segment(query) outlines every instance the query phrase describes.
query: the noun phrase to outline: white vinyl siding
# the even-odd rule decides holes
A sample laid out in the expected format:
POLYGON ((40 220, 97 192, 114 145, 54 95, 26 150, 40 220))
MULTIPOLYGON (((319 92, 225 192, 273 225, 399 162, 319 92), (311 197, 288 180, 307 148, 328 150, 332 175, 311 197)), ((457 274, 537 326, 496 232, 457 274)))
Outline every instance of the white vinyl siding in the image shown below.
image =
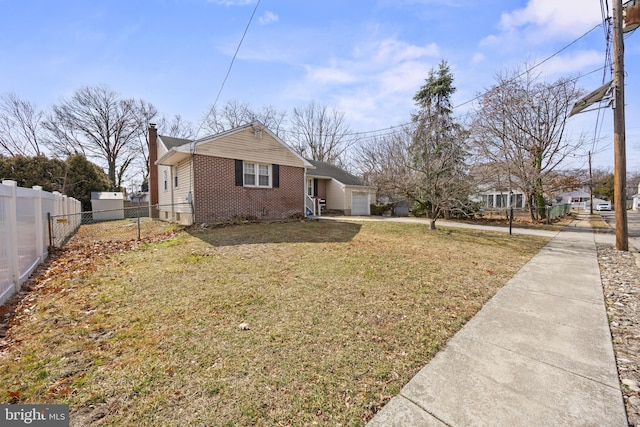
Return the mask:
MULTIPOLYGON (((190 160, 184 160, 177 165, 174 169, 174 173, 176 173, 177 181, 180 184, 173 189, 173 204, 183 204, 188 202, 188 194, 192 185, 190 185, 191 173, 191 165, 190 160)), ((183 211, 190 209, 190 207, 186 205, 180 205, 178 208, 183 211)))
POLYGON ((254 129, 250 127, 243 130, 223 137, 199 144, 197 150, 197 154, 227 158, 244 160, 248 160, 257 164, 262 164, 266 165, 277 164, 298 167, 303 167, 303 161, 289 150, 290 149, 272 137, 269 132, 263 131, 261 138, 257 138, 254 129))

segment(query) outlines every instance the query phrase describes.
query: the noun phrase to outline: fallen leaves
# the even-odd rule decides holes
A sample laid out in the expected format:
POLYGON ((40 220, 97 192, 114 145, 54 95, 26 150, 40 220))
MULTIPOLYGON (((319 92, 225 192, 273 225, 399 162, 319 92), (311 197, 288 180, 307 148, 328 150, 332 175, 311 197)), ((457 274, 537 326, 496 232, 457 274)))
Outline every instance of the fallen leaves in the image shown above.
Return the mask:
POLYGON ((23 284, 20 292, 15 295, 6 305, 0 306, 0 352, 15 341, 8 334, 9 329, 35 313, 39 308, 36 303, 42 294, 73 292, 73 286, 82 286, 84 278, 93 274, 102 266, 107 264, 111 261, 112 255, 138 249, 144 244, 162 241, 172 237, 179 231, 174 228, 165 231, 165 223, 154 222, 159 231, 150 234, 142 240, 96 240, 98 235, 90 230, 98 230, 101 224, 85 225, 81 226, 77 234, 71 238, 64 248, 51 250, 47 260, 36 269, 29 280, 23 284))
POLYGON ((18 392, 16 389, 16 391, 8 390, 7 394, 8 394, 10 404, 15 404, 19 402, 22 396, 22 395, 19 390, 18 392))

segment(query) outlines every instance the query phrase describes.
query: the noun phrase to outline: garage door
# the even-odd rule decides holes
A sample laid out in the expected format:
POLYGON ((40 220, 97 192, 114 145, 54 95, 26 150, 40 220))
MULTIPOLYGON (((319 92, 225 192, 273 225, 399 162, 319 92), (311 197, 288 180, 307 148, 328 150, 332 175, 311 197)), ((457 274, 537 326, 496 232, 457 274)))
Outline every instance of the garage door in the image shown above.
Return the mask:
POLYGON ((352 192, 352 215, 370 215, 370 210, 369 193, 363 192, 352 192))

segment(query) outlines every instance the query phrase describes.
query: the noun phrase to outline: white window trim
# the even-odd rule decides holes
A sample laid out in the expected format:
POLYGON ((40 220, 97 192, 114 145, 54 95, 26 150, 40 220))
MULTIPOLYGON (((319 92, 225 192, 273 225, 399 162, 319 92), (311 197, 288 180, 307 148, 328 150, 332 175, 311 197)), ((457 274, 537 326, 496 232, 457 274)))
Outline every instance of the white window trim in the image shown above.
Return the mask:
POLYGON ((179 186, 179 181, 178 176, 179 178, 178 171, 178 166, 176 166, 173 168, 174 174, 173 180, 174 188, 178 188, 179 186))
POLYGON ((243 186, 253 188, 272 188, 273 176, 272 166, 269 164, 250 162, 243 161, 243 186), (259 174, 260 166, 267 167, 268 175, 268 185, 259 185, 259 179, 260 175, 259 174), (255 184, 246 184, 246 176, 247 175, 245 166, 249 164, 254 166, 254 180, 255 184))
POLYGON ((168 171, 165 169, 163 172, 163 191, 166 192, 169 190, 168 183, 168 171))

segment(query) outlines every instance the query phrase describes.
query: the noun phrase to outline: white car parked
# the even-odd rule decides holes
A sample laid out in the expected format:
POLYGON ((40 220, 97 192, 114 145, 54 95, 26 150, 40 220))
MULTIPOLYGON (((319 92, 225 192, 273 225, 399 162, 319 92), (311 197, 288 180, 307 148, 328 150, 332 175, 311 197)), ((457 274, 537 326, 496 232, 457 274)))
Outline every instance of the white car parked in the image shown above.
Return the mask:
POLYGON ((596 205, 596 211, 611 211, 612 209, 612 207, 610 203, 600 203, 596 205))

